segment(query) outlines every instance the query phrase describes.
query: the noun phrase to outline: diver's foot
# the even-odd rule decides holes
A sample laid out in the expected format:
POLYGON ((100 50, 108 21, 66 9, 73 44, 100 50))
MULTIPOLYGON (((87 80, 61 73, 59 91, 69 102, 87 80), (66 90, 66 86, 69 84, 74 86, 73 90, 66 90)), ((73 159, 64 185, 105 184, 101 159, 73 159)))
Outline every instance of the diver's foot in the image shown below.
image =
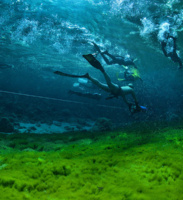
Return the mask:
POLYGON ((87 73, 82 77, 85 78, 89 79, 90 78, 89 73, 87 73))
POLYGON ((101 54, 108 54, 108 51, 106 49, 103 53, 102 51, 101 54))

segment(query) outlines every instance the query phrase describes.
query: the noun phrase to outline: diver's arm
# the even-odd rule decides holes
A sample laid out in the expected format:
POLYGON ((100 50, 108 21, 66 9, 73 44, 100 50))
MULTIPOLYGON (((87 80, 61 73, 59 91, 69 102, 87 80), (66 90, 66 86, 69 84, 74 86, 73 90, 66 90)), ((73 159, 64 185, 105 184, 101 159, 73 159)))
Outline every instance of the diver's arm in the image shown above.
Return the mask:
MULTIPOLYGON (((114 63, 112 59, 112 61, 108 61, 110 60, 103 54, 105 54, 107 53, 102 52, 104 53, 101 53, 101 55, 108 66, 109 65, 115 64, 114 63)), ((108 55, 109 54, 107 54, 107 55, 108 55)))

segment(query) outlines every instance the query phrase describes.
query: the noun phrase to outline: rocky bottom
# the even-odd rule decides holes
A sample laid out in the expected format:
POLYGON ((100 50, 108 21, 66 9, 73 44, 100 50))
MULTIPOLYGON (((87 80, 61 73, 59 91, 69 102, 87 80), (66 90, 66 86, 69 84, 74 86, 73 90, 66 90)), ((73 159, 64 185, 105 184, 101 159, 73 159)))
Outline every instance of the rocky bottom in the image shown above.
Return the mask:
POLYGON ((174 199, 179 200, 183 199, 183 172, 182 168, 183 164, 183 132, 182 127, 172 128, 173 127, 163 128, 155 131, 151 129, 137 129, 134 124, 133 128, 129 127, 119 130, 107 132, 71 132, 60 134, 0 134, 0 182, 1 200, 16 200, 14 199, 24 200, 104 200, 108 199, 113 200, 170 200, 174 199))

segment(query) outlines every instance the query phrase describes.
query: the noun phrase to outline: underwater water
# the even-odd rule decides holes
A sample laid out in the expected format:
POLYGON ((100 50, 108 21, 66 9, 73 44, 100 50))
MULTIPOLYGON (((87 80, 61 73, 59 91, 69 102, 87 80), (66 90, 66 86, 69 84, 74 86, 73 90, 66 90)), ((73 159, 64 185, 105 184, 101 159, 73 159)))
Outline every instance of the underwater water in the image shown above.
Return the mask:
MULTIPOLYGON (((59 0, 0 0, 0 7, 0 134, 0 194, 2 200, 13 199, 27 200, 31 199, 56 200, 84 199, 93 200, 111 199, 118 200, 144 200, 148 199, 169 200, 183 200, 183 173, 182 169, 183 127, 183 70, 180 63, 183 58, 183 4, 181 0, 59 0), (131 113, 128 106, 121 97, 108 99, 111 95, 83 77, 77 77, 73 78, 56 74, 55 71, 80 76, 87 73, 105 85, 106 81, 101 71, 89 64, 83 55, 97 53, 96 58, 101 64, 113 83, 125 88, 129 83, 133 83, 135 95, 140 106, 146 107, 145 111, 131 113), (132 80, 124 79, 125 66, 116 64, 108 65, 103 56, 109 54, 123 57, 125 61, 132 60, 135 65, 129 65, 128 69, 132 75, 132 80)), ((135 102, 129 94, 126 101, 135 102)))

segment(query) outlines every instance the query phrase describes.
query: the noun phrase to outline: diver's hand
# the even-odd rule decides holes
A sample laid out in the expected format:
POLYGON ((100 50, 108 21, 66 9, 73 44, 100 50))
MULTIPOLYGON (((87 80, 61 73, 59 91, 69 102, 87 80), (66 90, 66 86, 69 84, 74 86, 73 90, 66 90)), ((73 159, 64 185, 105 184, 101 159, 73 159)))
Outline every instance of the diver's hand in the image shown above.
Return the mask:
POLYGON ((141 107, 138 105, 136 105, 136 110, 137 112, 141 111, 141 107))
POLYGON ((133 113, 137 113, 141 111, 141 107, 139 106, 137 102, 135 103, 130 103, 128 104, 130 112, 133 114, 133 113))

